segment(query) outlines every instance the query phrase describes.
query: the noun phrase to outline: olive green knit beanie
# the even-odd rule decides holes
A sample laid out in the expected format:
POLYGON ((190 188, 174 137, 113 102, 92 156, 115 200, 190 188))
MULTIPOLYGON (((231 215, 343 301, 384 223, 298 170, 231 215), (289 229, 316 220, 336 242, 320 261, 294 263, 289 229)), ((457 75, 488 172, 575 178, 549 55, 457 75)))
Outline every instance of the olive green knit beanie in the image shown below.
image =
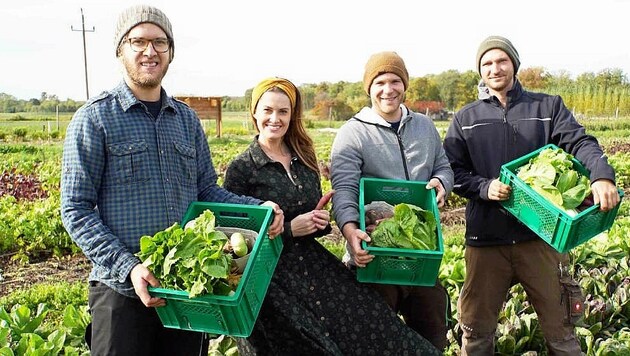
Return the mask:
POLYGON ((174 54, 174 42, 171 24, 166 15, 160 10, 152 6, 146 5, 134 5, 122 11, 119 16, 115 28, 115 36, 114 40, 115 44, 116 56, 118 56, 118 51, 121 41, 129 32, 134 27, 142 23, 152 23, 158 26, 164 31, 171 43, 171 53, 170 60, 172 61, 174 54))
POLYGON ((409 79, 409 75, 403 60, 396 52, 386 51, 374 54, 371 56, 365 66, 365 70, 363 80, 364 90, 369 95, 372 82, 378 76, 385 73, 393 73, 397 75, 402 79, 406 91, 408 87, 409 79))
POLYGON ((508 55, 511 60, 514 67, 514 73, 517 74, 520 64, 519 54, 511 42, 506 38, 499 36, 491 36, 482 41, 479 47, 476 58, 476 66, 479 73, 481 76, 481 59, 484 54, 488 51, 492 49, 501 49, 508 55))

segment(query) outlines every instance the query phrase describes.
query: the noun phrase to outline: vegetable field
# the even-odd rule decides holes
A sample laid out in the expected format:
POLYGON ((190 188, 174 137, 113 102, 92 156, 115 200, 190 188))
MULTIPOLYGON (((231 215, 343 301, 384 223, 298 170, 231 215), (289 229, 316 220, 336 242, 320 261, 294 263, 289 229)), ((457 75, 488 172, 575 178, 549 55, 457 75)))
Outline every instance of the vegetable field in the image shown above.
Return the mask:
MULTIPOLYGON (((89 351, 83 339, 83 333, 90 318, 87 309, 87 276, 90 266, 66 233, 60 219, 59 189, 63 131, 47 133, 42 126, 13 123, 0 138, 0 355, 88 355, 89 351)), ((617 174, 617 184, 626 194, 617 218, 610 230, 571 250, 571 271, 575 274, 586 297, 585 311, 576 328, 584 354, 591 356, 608 355, 630 355, 630 204, 627 197, 630 190, 630 118, 610 119, 592 119, 582 121, 589 133, 598 138, 617 174)), ((449 347, 444 351, 445 355, 459 355, 458 341, 462 332, 457 324, 456 301, 465 276, 463 199, 452 195, 440 213, 444 243, 444 252, 439 277, 451 296, 453 316, 449 347)), ((501 311, 496 334, 496 355, 548 355, 536 315, 520 285, 516 285, 509 291, 510 297, 501 311)), ((206 125, 215 168, 222 176, 229 161, 246 148, 255 132, 242 113, 234 114, 227 113, 224 117, 223 138, 214 138, 213 124, 206 125)), ((323 168, 329 157, 331 145, 335 135, 334 128, 325 127, 329 122, 307 121, 307 127, 316 144, 317 153, 323 168)), ((234 343, 229 337, 217 337, 212 344, 211 355, 236 354, 234 343)), ((331 235, 321 238, 320 242, 337 256, 341 255, 344 242, 335 228, 331 235)), ((322 184, 325 192, 330 189, 330 183, 323 173, 322 184)), ((443 135, 449 122, 435 122, 443 135)))

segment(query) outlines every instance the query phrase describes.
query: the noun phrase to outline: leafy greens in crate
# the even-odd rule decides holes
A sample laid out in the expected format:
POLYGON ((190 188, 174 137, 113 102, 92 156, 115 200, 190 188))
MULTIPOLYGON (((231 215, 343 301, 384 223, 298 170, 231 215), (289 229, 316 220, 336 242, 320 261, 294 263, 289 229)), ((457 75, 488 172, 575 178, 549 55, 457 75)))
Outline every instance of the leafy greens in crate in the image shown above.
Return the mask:
MULTIPOLYGON (((372 241, 371 246, 378 247, 383 247, 402 248, 420 250, 428 250, 432 251, 437 249, 436 220, 432 212, 411 204, 403 203, 393 206, 393 216, 380 221, 371 233, 371 237, 372 241)), ((370 215, 372 211, 366 207, 366 215, 370 215)))
POLYGON ((183 229, 180 224, 176 223, 164 230, 157 233, 153 236, 142 236, 140 242, 140 251, 137 255, 146 267, 150 269, 164 288, 188 291, 190 298, 208 293, 219 295, 230 295, 238 281, 237 276, 230 275, 232 256, 223 249, 228 241, 227 235, 215 229, 215 217, 211 210, 206 210, 183 229))
POLYGON ((588 178, 577 171, 573 169, 573 156, 560 149, 547 148, 543 150, 526 164, 519 168, 517 176, 537 192, 559 208, 571 215, 577 215, 576 209, 591 193, 590 182, 588 178))

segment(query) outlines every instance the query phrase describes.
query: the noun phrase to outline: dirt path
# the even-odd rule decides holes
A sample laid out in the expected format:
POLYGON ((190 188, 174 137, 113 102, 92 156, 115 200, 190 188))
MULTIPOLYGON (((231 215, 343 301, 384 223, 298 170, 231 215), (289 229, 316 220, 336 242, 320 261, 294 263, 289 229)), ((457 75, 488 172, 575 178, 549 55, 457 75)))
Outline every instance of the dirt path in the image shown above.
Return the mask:
POLYGON ((0 296, 6 295, 16 290, 30 287, 38 283, 66 281, 66 282, 87 281, 87 277, 91 268, 90 263, 83 254, 77 254, 73 256, 65 256, 61 258, 54 257, 44 258, 25 265, 22 265, 12 260, 10 255, 0 256, 0 296))

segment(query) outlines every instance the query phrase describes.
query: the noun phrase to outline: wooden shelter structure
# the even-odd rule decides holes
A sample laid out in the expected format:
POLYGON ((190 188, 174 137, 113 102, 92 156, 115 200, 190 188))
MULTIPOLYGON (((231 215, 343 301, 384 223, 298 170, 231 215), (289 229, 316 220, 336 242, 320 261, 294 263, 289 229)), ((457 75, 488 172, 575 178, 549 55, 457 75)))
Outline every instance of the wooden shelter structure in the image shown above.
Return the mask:
POLYGON ((216 124, 216 133, 217 137, 221 137, 222 118, 221 115, 221 97, 211 97, 189 96, 176 96, 175 98, 186 103, 188 105, 196 112, 200 120, 215 120, 216 124))

